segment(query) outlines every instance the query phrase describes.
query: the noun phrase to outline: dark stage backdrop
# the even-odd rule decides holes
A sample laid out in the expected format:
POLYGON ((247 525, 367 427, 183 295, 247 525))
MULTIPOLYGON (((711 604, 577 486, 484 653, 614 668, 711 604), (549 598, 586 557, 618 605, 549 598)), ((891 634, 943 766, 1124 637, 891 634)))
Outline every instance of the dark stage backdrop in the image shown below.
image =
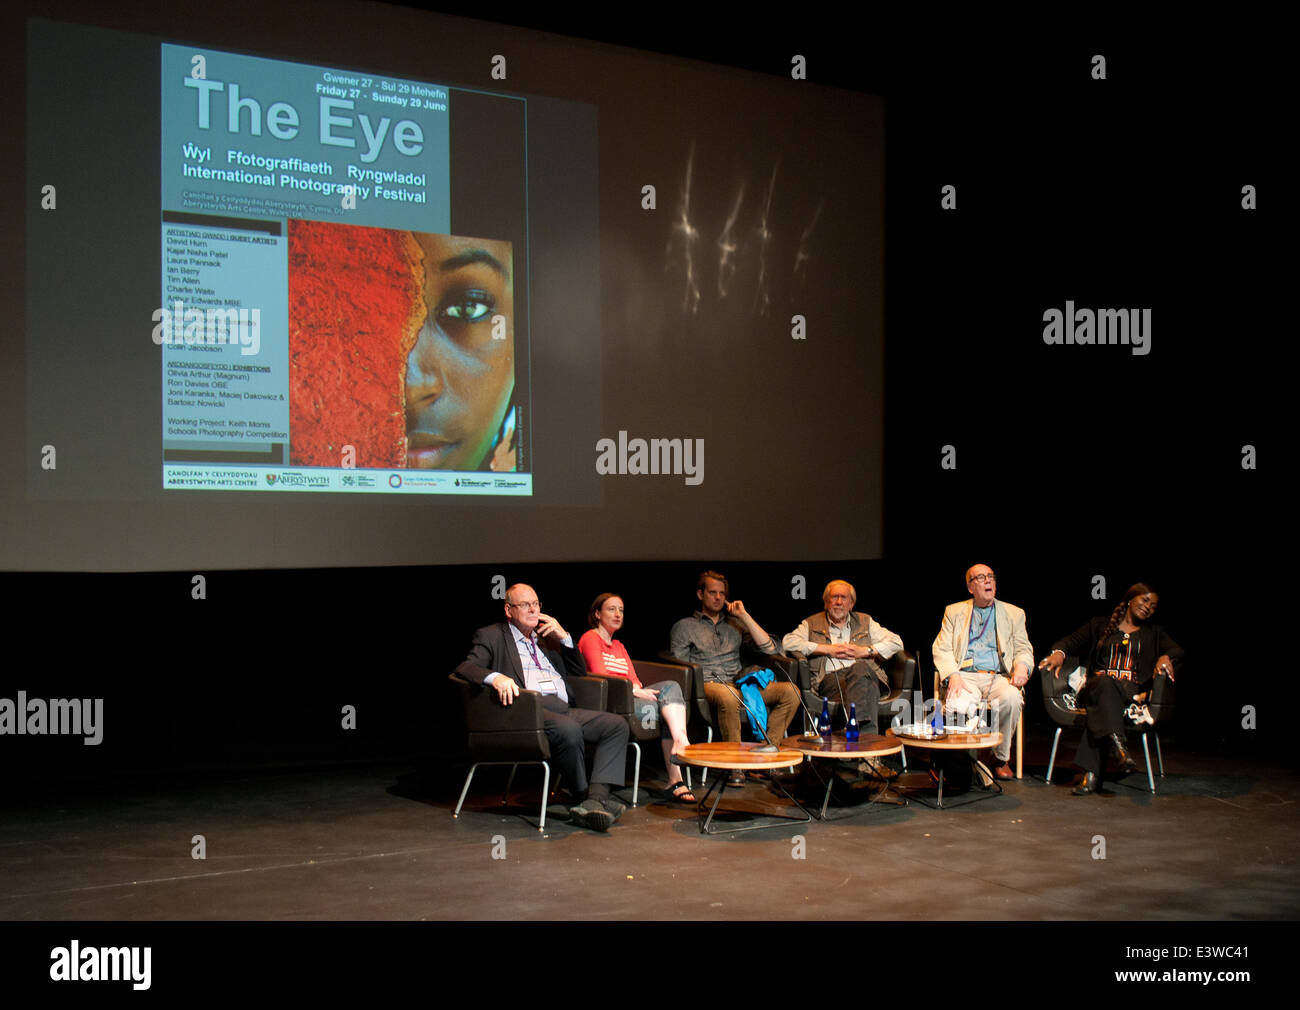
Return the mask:
MULTIPOLYGON (((667 646, 670 625, 699 606, 693 592, 700 565, 685 563, 553 564, 210 573, 205 602, 189 601, 190 578, 181 574, 82 575, 5 574, 13 626, 38 644, 29 663, 7 669, 2 696, 104 698, 104 739, 97 747, 69 737, 0 737, 0 748, 24 769, 7 780, 6 790, 15 795, 113 774, 315 765, 344 761, 415 760, 451 777, 464 742, 447 676, 465 655, 473 629, 504 617, 493 591, 503 581, 530 580, 545 608, 578 638, 589 602, 602 590, 622 594, 628 611, 622 638, 634 658, 654 659, 667 646), (344 706, 355 706, 356 729, 343 729, 344 706), (219 616, 200 618, 200 605, 219 616)), ((965 597, 964 564, 983 558, 998 572, 1000 598, 1025 608, 1036 656, 1110 604, 1090 600, 1093 578, 1103 574, 1113 601, 1134 578, 1151 576, 1161 595, 1158 619, 1190 655, 1178 683, 1173 721, 1161 726, 1161 739, 1177 750, 1245 758, 1279 756, 1288 739, 1277 719, 1282 707, 1248 648, 1224 646, 1224 631, 1206 607, 1204 558, 1128 551, 1081 560, 1049 559, 1031 549, 991 551, 973 538, 958 537, 941 550, 919 546, 905 558, 875 562, 785 564, 753 562, 719 565, 739 598, 767 632, 781 637, 820 607, 820 589, 832 578, 847 577, 857 585, 860 607, 899 635, 921 662, 920 689, 929 698, 933 672, 930 651, 945 605, 965 597), (1257 714, 1252 727, 1242 724, 1247 705, 1257 714), (795 598, 805 582, 809 599, 795 598)), ((1036 675, 1030 682, 1026 715, 1031 736, 1050 732, 1036 675)), ((1225 556, 1216 563, 1214 578, 1241 579, 1255 566, 1225 556)))
MULTIPOLYGON (((1280 751, 1287 716, 1273 681, 1281 617, 1273 573, 1292 553, 1282 517, 1287 343, 1282 222, 1295 216, 1279 170, 1285 92, 1270 32, 1153 31, 1134 23, 882 22, 878 32, 834 39, 826 25, 743 25, 692 11, 600 37, 746 68, 775 96, 815 83, 850 89, 851 115, 796 125, 788 113, 749 119, 712 95, 673 93, 687 118, 655 121, 656 136, 673 138, 645 170, 623 149, 620 185, 660 178, 658 232, 644 243, 627 239, 642 220, 636 199, 611 212, 604 154, 609 133, 635 145, 638 124, 602 113, 600 215, 603 328, 648 327, 654 339, 606 350, 601 365, 603 426, 636 434, 652 410, 683 421, 663 434, 728 431, 748 465, 741 484, 689 487, 624 476, 601 481, 606 507, 577 530, 556 508, 489 505, 489 521, 445 523, 446 502, 348 503, 304 528, 298 505, 241 506, 226 520, 222 498, 194 492, 196 523, 161 562, 118 561, 157 557, 153 523, 175 523, 170 502, 50 503, 30 493, 42 441, 28 426, 21 284, 3 292, 12 337, 5 345, 5 568, 3 577, 12 628, 31 660, 7 669, 1 693, 105 697, 105 744, 0 737, 0 747, 28 762, 32 776, 414 756, 455 749, 444 684, 475 626, 500 618, 495 579, 531 581, 547 608, 578 634, 587 602, 600 590, 620 591, 629 606, 625 638, 635 658, 664 648, 672 621, 693 609, 696 572, 719 566, 762 625, 781 635, 814 609, 827 578, 855 581, 862 606, 926 656, 945 604, 964 597, 963 569, 981 560, 999 572, 999 596, 1026 609, 1036 653, 1116 601, 1131 581, 1150 580, 1161 593, 1159 618, 1189 653, 1170 737, 1181 748, 1260 756, 1280 751), (637 275, 659 296, 683 279, 665 267, 671 209, 694 136, 701 211, 724 225, 736 194, 726 164, 772 163, 729 140, 714 148, 698 138, 792 136, 830 135, 867 158, 883 124, 883 246, 836 263, 832 304, 868 305, 863 330, 840 324, 824 342, 817 327, 756 366, 767 374, 714 404, 697 396, 747 329, 702 311, 684 330, 669 326, 678 298, 609 298, 637 275), (1082 321, 1124 309, 1141 346, 1050 343, 1052 310, 1082 321), (415 561, 451 560, 482 544, 512 544, 477 564, 359 564, 410 539, 415 561), (874 285, 884 277, 881 361, 862 356, 874 285), (248 509, 263 513, 266 554, 247 559, 248 509), (415 533, 408 507, 429 510, 436 524, 415 533), (339 729, 342 705, 357 705, 358 729, 339 729), (807 57, 807 83, 790 79, 793 55, 807 57), (206 599, 193 599, 193 576, 205 575, 206 599), (881 459, 870 447, 882 421, 881 459), (118 567, 154 572, 87 574, 118 567)), ((169 14, 111 16, 117 27, 232 47, 246 21, 184 8, 169 14)), ((465 37, 493 40, 453 54, 463 82, 509 40, 512 90, 553 49, 507 27, 472 26, 465 37)), ((326 4, 320 19, 242 48, 351 65, 326 4)), ((21 222, 39 212, 39 179, 3 191, 10 276, 25 276, 21 222)), ((590 71, 575 57, 554 86, 557 99, 581 101, 590 71)), ((855 164, 802 160, 800 140, 778 170, 854 175, 855 164)), ((68 410, 115 403, 113 390, 68 397, 68 410)), ((591 25, 518 17, 527 26, 588 34, 591 25)), ((23 28, 8 19, 5 43, 21 68, 23 28)), ((1035 682, 1030 682, 1030 723, 1046 728, 1035 682)), ((594 478, 593 451, 584 447, 574 463, 594 478)), ((747 184, 746 201, 767 183, 763 173, 747 184)), ((663 85, 682 64, 662 63, 663 85)), ((565 392, 580 412, 584 390, 565 392)))

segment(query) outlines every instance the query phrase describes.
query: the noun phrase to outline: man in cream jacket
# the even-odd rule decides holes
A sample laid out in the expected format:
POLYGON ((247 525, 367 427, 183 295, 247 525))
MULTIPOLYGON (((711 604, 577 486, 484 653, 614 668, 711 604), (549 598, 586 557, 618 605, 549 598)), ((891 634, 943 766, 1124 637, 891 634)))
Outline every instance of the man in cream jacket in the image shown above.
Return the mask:
POLYGON ((966 572, 966 582, 972 599, 949 605, 945 611, 941 628, 933 644, 932 655, 946 701, 964 691, 989 701, 992 714, 992 729, 1002 732, 1002 740, 993 753, 993 772, 999 779, 1012 779, 1015 773, 1008 765, 1011 739, 1019 720, 1024 700, 1020 689, 1026 684, 1033 666, 1032 647, 1027 635, 1024 610, 996 599, 996 577, 988 565, 976 564, 966 572))

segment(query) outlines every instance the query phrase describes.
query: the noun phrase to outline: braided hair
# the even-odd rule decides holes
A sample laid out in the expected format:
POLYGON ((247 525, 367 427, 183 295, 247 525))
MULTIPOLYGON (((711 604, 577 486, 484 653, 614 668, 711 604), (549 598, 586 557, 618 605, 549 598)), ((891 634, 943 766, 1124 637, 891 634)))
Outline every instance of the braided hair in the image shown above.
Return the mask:
POLYGON ((1150 586, 1144 583, 1136 583, 1127 590, 1121 601, 1114 609, 1097 643, 1099 649, 1115 630, 1122 619, 1127 609, 1129 601, 1138 596, 1149 594, 1155 592, 1150 586))

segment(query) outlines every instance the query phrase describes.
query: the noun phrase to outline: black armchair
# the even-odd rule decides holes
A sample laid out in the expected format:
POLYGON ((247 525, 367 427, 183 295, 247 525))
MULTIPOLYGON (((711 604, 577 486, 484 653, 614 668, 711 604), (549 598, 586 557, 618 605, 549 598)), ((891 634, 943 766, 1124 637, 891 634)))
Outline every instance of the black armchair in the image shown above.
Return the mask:
MULTIPOLYGON (((1049 715, 1057 725, 1045 780, 1050 784, 1058 745, 1063 729, 1076 728, 1083 730, 1086 725, 1087 709, 1081 706, 1071 707, 1064 695, 1070 692, 1068 681, 1069 674, 1082 665, 1077 657, 1067 656, 1062 664, 1059 677, 1044 673, 1041 678, 1044 701, 1049 715)), ((1160 777, 1165 777, 1161 747, 1156 726, 1172 712, 1174 700, 1174 684, 1167 676, 1157 675, 1151 683, 1146 703, 1153 723, 1128 724, 1129 731, 1141 733, 1149 791, 1154 794, 1155 788, 1148 737, 1155 738, 1160 777)))
MULTIPOLYGON (((467 753, 471 764, 453 815, 458 818, 476 769, 481 765, 512 765, 502 800, 503 806, 507 801, 517 767, 521 764, 540 764, 545 769, 538 830, 544 831, 547 805, 550 793, 550 748, 545 733, 541 695, 533 691, 521 691, 510 706, 502 705, 493 691, 471 683, 457 674, 449 676, 458 691, 467 734, 467 753)), ((603 711, 607 696, 605 678, 568 678, 575 706, 603 711)))
MULTIPOLYGON (((890 725, 891 720, 897 712, 896 700, 907 697, 912 690, 916 677, 917 665, 915 657, 904 650, 900 651, 880 665, 889 679, 889 693, 882 692, 878 702, 877 723, 881 730, 890 725)), ((806 718, 808 711, 819 714, 821 698, 811 690, 811 669, 806 657, 797 657, 797 683, 804 697, 806 718)), ((830 713, 833 721, 840 707, 838 702, 830 701, 830 713)), ((815 731, 816 726, 809 726, 809 731, 815 731)))
POLYGON ((1051 785, 1055 759, 1060 738, 1065 728, 1082 730, 1086 723, 1086 709, 1077 705, 1072 707, 1065 695, 1073 695, 1068 684, 1068 678, 1080 665, 1078 657, 1066 656, 1057 676, 1043 671, 1040 676, 1041 687, 1046 710, 1056 726, 1045 779, 1051 785))
POLYGON ((1152 719, 1151 723, 1129 723, 1129 731, 1141 733, 1149 789, 1151 793, 1155 794, 1155 785, 1150 758, 1148 737, 1154 737, 1155 741, 1160 778, 1165 777, 1161 747, 1156 727, 1171 715, 1174 704, 1174 683, 1168 676, 1157 674, 1151 683, 1146 705, 1152 719))
MULTIPOLYGON (((634 751, 634 764, 631 806, 637 806, 641 763, 641 742, 659 740, 660 728, 647 729, 635 715, 633 683, 629 678, 593 675, 594 679, 604 680, 607 691, 607 711, 622 716, 627 720, 629 728, 629 747, 634 751)), ((643 684, 653 684, 667 680, 675 681, 682 689, 683 698, 690 700, 691 668, 685 664, 634 660, 637 675, 643 684)))

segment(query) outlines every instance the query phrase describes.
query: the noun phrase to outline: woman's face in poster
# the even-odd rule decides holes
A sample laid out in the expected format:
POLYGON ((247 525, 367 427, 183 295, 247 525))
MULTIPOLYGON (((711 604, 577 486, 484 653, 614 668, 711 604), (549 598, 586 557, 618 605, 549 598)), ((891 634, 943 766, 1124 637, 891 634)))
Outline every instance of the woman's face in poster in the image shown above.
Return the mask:
POLYGON ((413 233, 424 254, 424 301, 429 312, 407 360, 406 389, 407 467, 432 468, 471 471, 482 467, 501 425, 514 388, 514 349, 512 251, 510 242, 419 233, 413 233))

